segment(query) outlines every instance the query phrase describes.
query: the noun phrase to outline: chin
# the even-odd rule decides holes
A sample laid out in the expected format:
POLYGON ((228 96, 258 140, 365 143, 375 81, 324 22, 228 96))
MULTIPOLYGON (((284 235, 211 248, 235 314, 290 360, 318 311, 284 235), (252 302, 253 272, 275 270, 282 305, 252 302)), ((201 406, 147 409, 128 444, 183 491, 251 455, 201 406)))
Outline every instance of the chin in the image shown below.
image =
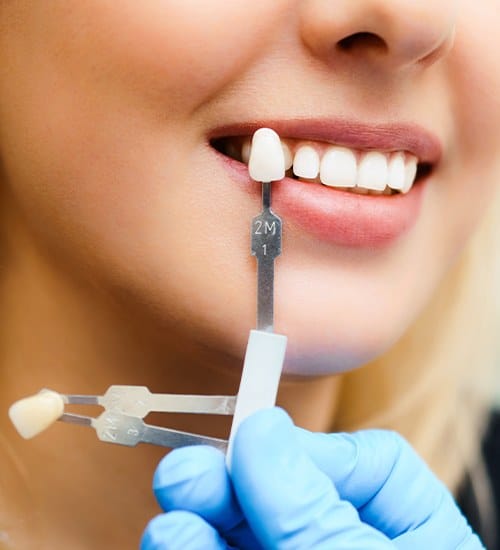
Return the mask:
POLYGON ((353 370, 363 366, 376 357, 368 356, 360 356, 359 349, 351 353, 332 349, 331 351, 326 350, 318 351, 297 349, 297 347, 289 343, 283 373, 285 375, 305 377, 310 377, 325 376, 339 374, 353 370))
POLYGON ((337 331, 335 338, 327 337, 319 331, 313 335, 295 334, 292 326, 285 334, 289 337, 284 368, 284 374, 291 376, 310 377, 334 375, 343 373, 357 369, 379 358, 392 348, 401 337, 400 333, 394 334, 393 327, 379 327, 378 332, 372 331, 368 337, 365 331, 352 331, 344 337, 341 329, 337 331))

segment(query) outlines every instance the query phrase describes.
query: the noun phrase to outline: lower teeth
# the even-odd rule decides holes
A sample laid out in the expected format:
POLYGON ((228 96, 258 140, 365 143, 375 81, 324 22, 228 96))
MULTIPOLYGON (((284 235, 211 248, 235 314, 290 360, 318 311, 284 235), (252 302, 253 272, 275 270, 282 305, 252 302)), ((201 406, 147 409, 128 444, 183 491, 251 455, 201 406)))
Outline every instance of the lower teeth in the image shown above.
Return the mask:
MULTIPOLYGON (((387 187, 382 191, 372 190, 364 188, 358 187, 344 187, 324 186, 327 187, 331 187, 334 189, 357 194, 366 195, 372 195, 376 196, 383 195, 393 195, 399 193, 398 191, 387 187)), ((290 174, 287 170, 286 176, 306 184, 317 183, 323 185, 319 179, 306 179, 295 176, 290 170, 290 174)))

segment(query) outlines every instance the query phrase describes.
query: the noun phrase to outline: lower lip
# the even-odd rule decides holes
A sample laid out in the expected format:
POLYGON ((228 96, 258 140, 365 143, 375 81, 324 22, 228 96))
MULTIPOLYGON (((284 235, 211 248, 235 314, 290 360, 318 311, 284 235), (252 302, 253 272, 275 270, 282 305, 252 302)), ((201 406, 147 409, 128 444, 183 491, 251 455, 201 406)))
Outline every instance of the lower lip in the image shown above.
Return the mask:
MULTIPOLYGON (((272 183, 273 210, 287 221, 291 221, 318 239, 340 246, 362 248, 380 248, 389 246, 411 229, 417 222, 421 208, 424 191, 428 182, 428 178, 421 179, 407 194, 383 195, 362 195, 344 191, 319 184, 302 182, 287 177, 280 181, 272 183)), ((260 195, 261 187, 249 177, 246 165, 216 151, 217 156, 222 160, 232 179, 237 179, 251 194, 260 195)))

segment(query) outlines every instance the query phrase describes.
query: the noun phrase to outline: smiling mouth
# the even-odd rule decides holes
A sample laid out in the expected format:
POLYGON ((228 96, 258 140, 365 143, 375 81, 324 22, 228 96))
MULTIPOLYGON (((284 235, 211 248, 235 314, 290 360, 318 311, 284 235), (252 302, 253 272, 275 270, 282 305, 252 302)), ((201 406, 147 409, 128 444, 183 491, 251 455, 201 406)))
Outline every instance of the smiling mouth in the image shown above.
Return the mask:
MULTIPOLYGON (((389 150, 370 148, 356 148, 315 140, 291 138, 281 138, 285 159, 286 177, 301 181, 307 184, 316 183, 334 189, 365 195, 391 195, 406 194, 419 182, 429 175, 433 169, 433 163, 424 161, 411 152, 403 149, 389 150)), ((236 135, 215 138, 210 141, 211 146, 226 157, 248 165, 251 148, 251 135, 236 135)))
POLYGON ((286 178, 273 182, 273 200, 280 214, 299 231, 303 231, 321 241, 337 246, 373 250, 388 246, 409 231, 418 222, 427 188, 437 182, 434 175, 441 162, 443 150, 441 142, 435 134, 415 123, 367 123, 339 118, 295 118, 226 123, 207 132, 207 143, 218 158, 232 181, 239 184, 241 189, 258 198, 259 188, 250 176, 246 162, 252 135, 261 128, 273 129, 280 137, 287 162, 286 178))

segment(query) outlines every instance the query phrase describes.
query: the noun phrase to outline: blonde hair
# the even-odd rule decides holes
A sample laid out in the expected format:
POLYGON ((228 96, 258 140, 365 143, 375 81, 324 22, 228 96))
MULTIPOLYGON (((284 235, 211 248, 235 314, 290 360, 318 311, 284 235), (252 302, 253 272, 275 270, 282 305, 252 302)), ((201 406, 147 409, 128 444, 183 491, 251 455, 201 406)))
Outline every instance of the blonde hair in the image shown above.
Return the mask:
POLYGON ((479 448, 493 400, 496 381, 495 368, 500 358, 500 260, 500 193, 498 193, 462 254, 438 289, 433 300, 406 334, 388 353, 359 370, 348 373, 343 377, 334 429, 350 431, 363 428, 378 427, 396 430, 408 439, 437 475, 454 491, 462 480, 466 471, 479 472, 481 468, 479 448))

